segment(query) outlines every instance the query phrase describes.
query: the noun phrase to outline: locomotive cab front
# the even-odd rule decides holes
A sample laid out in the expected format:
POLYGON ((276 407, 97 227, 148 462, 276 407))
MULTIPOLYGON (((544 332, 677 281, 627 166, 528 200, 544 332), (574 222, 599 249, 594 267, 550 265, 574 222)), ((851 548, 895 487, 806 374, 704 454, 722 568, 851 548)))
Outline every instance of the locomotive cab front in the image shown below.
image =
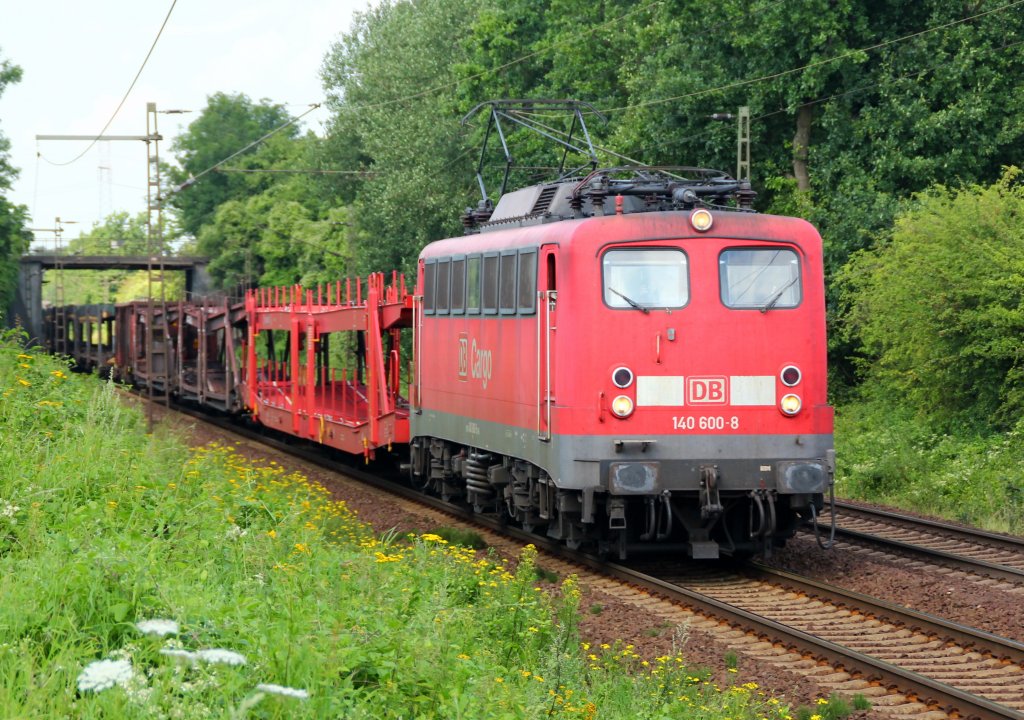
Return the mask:
POLYGON ((640 233, 624 233, 616 243, 595 239, 597 263, 589 263, 599 287, 592 310, 561 308, 559 348, 585 359, 589 370, 567 378, 570 393, 582 404, 595 386, 598 407, 591 426, 574 434, 576 467, 607 492, 604 500, 610 524, 622 530, 618 540, 633 549, 682 539, 685 551, 694 557, 747 556, 780 544, 820 508, 832 476, 831 411, 825 400, 823 297, 816 268, 817 234, 803 222, 722 212, 719 232, 690 229, 672 237, 672 217, 649 218, 670 223, 656 231, 649 225, 640 233))

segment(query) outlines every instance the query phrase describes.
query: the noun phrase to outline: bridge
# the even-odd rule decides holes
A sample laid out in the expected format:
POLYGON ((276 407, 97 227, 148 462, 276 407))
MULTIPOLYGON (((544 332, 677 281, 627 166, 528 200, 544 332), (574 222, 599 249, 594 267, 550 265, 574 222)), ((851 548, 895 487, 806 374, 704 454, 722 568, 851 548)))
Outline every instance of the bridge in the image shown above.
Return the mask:
POLYGON ((200 257, 65 255, 25 255, 20 259, 19 280, 16 295, 12 306, 6 316, 9 325, 20 324, 29 334, 30 338, 37 341, 42 338, 43 328, 42 288, 45 271, 60 268, 67 271, 80 270, 146 270, 151 267, 155 270, 163 266, 164 271, 183 271, 185 275, 185 288, 187 293, 203 295, 210 289, 209 275, 205 271, 210 259, 200 257))

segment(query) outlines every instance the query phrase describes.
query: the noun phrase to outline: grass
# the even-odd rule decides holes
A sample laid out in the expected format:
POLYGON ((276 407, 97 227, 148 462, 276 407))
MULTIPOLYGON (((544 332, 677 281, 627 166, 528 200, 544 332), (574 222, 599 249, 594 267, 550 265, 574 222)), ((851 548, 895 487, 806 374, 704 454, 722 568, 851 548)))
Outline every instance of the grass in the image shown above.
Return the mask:
POLYGON ((225 445, 190 450, 171 436, 146 434, 140 413, 121 404, 112 386, 73 376, 55 360, 19 349, 12 336, 0 339, 0 642, 0 718, 538 718, 663 718, 697 714, 707 718, 787 720, 790 710, 749 683, 718 687, 679 654, 643 659, 628 645, 592 649, 577 638, 579 592, 575 577, 561 579, 560 592, 550 596, 537 588, 536 551, 527 547, 512 572, 499 557, 448 541, 439 533, 375 536, 346 506, 306 479, 275 464, 253 465, 225 445), (142 632, 152 620, 164 620, 165 636, 142 632))
POLYGON ((965 434, 959 435, 932 430, 906 410, 877 402, 853 402, 837 410, 836 425, 837 471, 837 494, 843 497, 878 502, 938 516, 995 531, 1024 535, 1024 482, 1018 470, 1024 463, 1024 420, 1011 432, 989 435, 965 434))

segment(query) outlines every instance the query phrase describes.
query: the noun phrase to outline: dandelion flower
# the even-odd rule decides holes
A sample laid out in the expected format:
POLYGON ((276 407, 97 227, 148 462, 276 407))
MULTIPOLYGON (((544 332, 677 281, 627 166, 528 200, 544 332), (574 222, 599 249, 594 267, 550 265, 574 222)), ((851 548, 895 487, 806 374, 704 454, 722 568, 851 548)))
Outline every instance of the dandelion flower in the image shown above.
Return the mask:
POLYGON ((309 693, 307 690, 288 687, 275 684, 262 683, 257 685, 256 690, 259 691, 303 700, 308 699, 309 693))
POLYGON ((241 665, 245 665, 247 661, 245 657, 239 653, 221 648, 213 648, 209 649, 203 649, 195 652, 194 655, 198 660, 213 664, 241 665))
POLYGON ((84 668, 77 679, 77 685, 80 692, 100 692, 116 685, 124 686, 133 678, 133 670, 130 662, 126 660, 99 660, 91 663, 84 668))
POLYGON ((150 620, 144 620, 136 623, 136 628, 142 633, 148 635, 154 635, 162 637, 168 635, 177 634, 179 631, 179 625, 175 620, 161 619, 154 619, 150 620))

